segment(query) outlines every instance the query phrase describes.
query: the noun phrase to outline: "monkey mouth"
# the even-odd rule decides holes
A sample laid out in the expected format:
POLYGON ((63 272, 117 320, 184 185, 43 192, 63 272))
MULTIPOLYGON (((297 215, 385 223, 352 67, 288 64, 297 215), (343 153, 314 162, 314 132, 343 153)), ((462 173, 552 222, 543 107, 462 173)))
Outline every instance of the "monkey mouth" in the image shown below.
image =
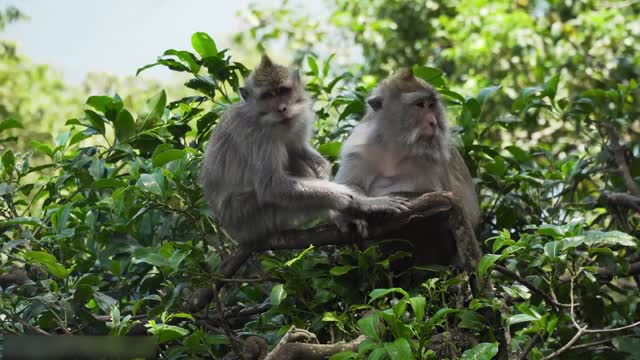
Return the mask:
POLYGON ((288 126, 289 125, 293 122, 295 117, 291 116, 282 116, 280 121, 277 123, 284 126, 288 126))

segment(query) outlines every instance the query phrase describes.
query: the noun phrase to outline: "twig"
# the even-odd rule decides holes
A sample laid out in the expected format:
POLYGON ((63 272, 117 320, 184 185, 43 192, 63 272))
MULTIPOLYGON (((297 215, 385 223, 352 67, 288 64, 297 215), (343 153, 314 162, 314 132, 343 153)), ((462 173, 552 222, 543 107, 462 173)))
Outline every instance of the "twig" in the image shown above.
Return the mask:
POLYGON ((571 306, 554 300, 551 296, 544 292, 529 281, 515 273, 500 265, 495 265, 495 269, 499 272, 519 282, 525 286, 530 290, 538 295, 542 297, 549 303, 558 309, 563 307, 566 308, 571 306))
POLYGON ((616 328, 606 329, 602 329, 586 330, 587 333, 605 333, 621 331, 633 328, 640 325, 640 321, 624 326, 616 328))
POLYGON ((543 360, 547 360, 555 358, 571 348, 574 343, 584 334, 586 330, 586 325, 585 327, 579 328, 579 330, 569 342, 559 349, 543 359, 543 360))
MULTIPOLYGON (((586 325, 582 327, 580 326, 575 318, 574 307, 573 277, 571 278, 570 297, 571 302, 570 311, 570 316, 572 321, 574 325, 579 331, 573 336, 569 342, 559 349, 543 359, 543 360, 547 360, 552 359, 573 348, 573 344, 583 335, 588 333, 590 334, 605 333, 621 331, 629 329, 640 325, 640 321, 624 326, 616 328, 606 329, 598 329, 588 330, 586 325)), ((582 345, 578 345, 577 347, 582 345)))
POLYGON ((529 341, 525 347, 518 356, 516 360, 526 360, 528 353, 534 348, 537 343, 541 341, 542 337, 541 337, 540 333, 536 333, 534 337, 529 341))
POLYGON ((19 323, 24 327, 28 329, 37 334, 42 335, 51 336, 51 334, 47 332, 36 326, 30 324, 26 321, 19 317, 19 316, 8 313, 4 313, 7 317, 11 318, 14 321, 19 323))
MULTIPOLYGON (((571 350, 576 350, 588 348, 605 344, 609 343, 615 338, 609 338, 601 340, 586 343, 573 346, 571 350)), ((638 335, 634 334, 630 334, 632 335, 620 336, 623 337, 638 337, 638 335)))

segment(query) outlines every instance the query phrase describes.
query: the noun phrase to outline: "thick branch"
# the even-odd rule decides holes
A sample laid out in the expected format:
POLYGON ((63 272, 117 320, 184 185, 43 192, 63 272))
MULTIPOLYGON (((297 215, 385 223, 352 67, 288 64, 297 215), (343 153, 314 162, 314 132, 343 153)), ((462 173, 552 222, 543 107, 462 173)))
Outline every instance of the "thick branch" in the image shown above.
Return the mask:
POLYGON ((604 191, 600 197, 601 200, 608 205, 613 206, 621 207, 640 213, 640 196, 636 196, 625 193, 615 192, 610 192, 604 191))
MULTIPOLYGON (((469 271, 473 271, 482 255, 473 230, 464 216, 464 212, 459 200, 451 192, 432 192, 412 200, 413 205, 412 209, 403 214, 391 217, 387 220, 369 224, 369 240, 377 240, 387 238, 404 227, 410 222, 419 219, 426 219, 444 212, 450 212, 449 225, 460 254, 459 259, 466 259, 455 264, 469 271)), ((327 224, 305 230, 292 230, 279 233, 257 243, 252 248, 241 247, 231 256, 226 259, 220 267, 219 273, 224 278, 232 277, 239 268, 249 257, 255 251, 294 249, 303 249, 310 246, 341 245, 353 244, 362 241, 357 232, 341 233, 334 224, 327 224)))
POLYGON ((640 196, 640 190, 632 176, 626 159, 624 146, 621 145, 620 136, 614 127, 607 124, 606 129, 610 142, 610 149, 613 153, 619 171, 625 185, 630 194, 636 196, 640 196))
POLYGON ((347 343, 335 344, 319 344, 317 338, 314 334, 302 329, 297 329, 292 326, 278 344, 274 348, 263 360, 285 360, 302 359, 317 360, 325 359, 339 352, 351 350, 355 352, 360 344, 367 338, 363 335, 347 343))

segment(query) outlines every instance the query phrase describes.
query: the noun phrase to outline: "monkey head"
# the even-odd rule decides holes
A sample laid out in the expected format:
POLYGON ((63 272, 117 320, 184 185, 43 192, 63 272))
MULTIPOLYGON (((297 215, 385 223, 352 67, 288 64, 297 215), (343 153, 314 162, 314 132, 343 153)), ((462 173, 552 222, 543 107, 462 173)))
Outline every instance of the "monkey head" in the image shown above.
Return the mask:
POLYGON ((265 126, 281 127, 286 129, 298 127, 309 118, 310 101, 305 92, 299 71, 290 69, 284 66, 273 63, 268 56, 264 55, 260 63, 247 79, 245 86, 240 88, 240 94, 244 101, 255 111, 258 121, 265 126))
POLYGON ((368 103, 370 107, 369 116, 374 119, 379 130, 379 134, 385 141, 406 146, 408 151, 417 155, 447 153, 450 134, 448 121, 446 117, 442 103, 436 90, 423 80, 414 76, 410 69, 401 69, 400 71, 381 82, 373 91, 368 103))

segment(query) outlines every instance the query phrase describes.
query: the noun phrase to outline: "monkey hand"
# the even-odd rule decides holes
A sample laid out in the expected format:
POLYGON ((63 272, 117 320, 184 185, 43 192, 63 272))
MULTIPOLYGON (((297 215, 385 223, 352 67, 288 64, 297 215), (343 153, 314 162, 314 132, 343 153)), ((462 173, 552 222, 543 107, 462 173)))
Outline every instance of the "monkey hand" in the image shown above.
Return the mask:
POLYGON ((364 219, 354 218, 349 216, 337 213, 332 216, 333 221, 342 233, 348 233, 353 229, 359 234, 362 239, 366 239, 368 236, 368 222, 364 219))
POLYGON ((350 210, 357 213, 372 214, 376 213, 399 214, 408 211, 411 207, 411 202, 407 199, 400 197, 391 196, 371 197, 357 196, 353 198, 350 210))

